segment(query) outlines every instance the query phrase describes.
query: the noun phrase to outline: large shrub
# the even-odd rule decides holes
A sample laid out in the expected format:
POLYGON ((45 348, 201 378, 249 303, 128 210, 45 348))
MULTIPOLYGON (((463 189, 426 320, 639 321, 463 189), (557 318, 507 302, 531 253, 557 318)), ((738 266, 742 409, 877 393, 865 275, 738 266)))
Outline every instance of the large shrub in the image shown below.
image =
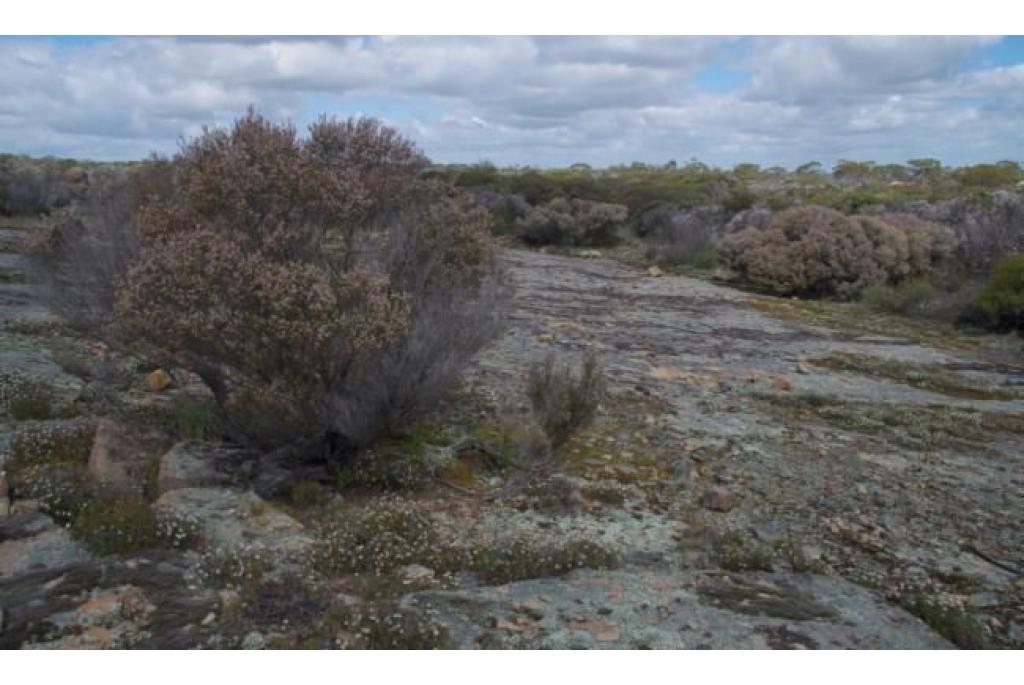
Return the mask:
POLYGON ((211 128, 185 144, 171 160, 148 164, 147 178, 160 180, 141 185, 133 231, 138 247, 128 266, 114 275, 112 317, 123 340, 198 374, 211 388, 233 437, 266 446, 312 439, 335 453, 397 430, 448 386, 465 360, 499 332, 503 280, 486 230, 487 214, 451 186, 419 178, 426 160, 412 143, 374 120, 318 120, 303 138, 289 125, 277 125, 250 111, 229 129, 211 128))
POLYGON ((989 281, 978 296, 978 304, 994 326, 1003 329, 1015 328, 1024 332, 1024 254, 1017 254, 1009 257, 998 263, 994 267, 989 281))
POLYGON ((886 217, 848 216, 824 207, 808 206, 789 209, 777 214, 766 229, 749 228, 726 237, 720 245, 720 255, 741 278, 755 285, 780 294, 851 297, 872 285, 897 283, 905 279, 924 275, 949 252, 951 241, 948 229, 903 215, 891 215, 886 217))
POLYGON ((610 246, 617 242, 616 230, 628 217, 628 209, 622 205, 575 199, 557 198, 544 205, 532 208, 518 223, 520 239, 530 245, 610 246))

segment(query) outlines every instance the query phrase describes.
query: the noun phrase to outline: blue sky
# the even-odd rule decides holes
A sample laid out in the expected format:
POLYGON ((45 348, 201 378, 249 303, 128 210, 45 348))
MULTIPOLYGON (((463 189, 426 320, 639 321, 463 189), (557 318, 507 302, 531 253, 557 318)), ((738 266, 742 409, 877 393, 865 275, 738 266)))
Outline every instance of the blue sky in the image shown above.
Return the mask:
POLYGON ((197 38, 64 36, 0 38, 0 151, 109 159, 131 159, 174 150, 181 137, 194 134, 205 124, 226 124, 251 104, 267 115, 304 125, 321 113, 374 115, 400 128, 437 161, 549 166, 585 162, 598 165, 697 158, 722 167, 745 161, 792 166, 814 159, 829 165, 842 157, 888 162, 931 155, 951 164, 1024 158, 1024 37, 541 37, 197 38))

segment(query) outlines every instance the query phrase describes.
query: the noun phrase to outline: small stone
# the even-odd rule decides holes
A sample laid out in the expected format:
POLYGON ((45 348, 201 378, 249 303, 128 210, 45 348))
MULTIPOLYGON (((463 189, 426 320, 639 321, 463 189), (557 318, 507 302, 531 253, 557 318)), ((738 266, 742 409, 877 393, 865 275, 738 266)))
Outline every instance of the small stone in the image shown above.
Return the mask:
POLYGON ((796 364, 796 369, 798 373, 806 375, 811 373, 811 367, 807 362, 801 361, 796 364))
POLYGON ((221 604, 222 613, 229 613, 238 609, 241 604, 241 596, 237 591, 231 590, 223 590, 219 592, 221 604))
POLYGON ((722 487, 712 487, 705 490, 703 497, 703 504, 705 508, 715 511, 724 512, 730 511, 733 507, 733 499, 731 493, 726 489, 722 487))
POLYGON ((664 273, 662 269, 655 265, 653 265, 647 268, 647 274, 652 277, 661 277, 664 273))
POLYGON ((202 625, 207 626, 212 624, 216 619, 216 614, 213 612, 209 612, 203 619, 201 622, 202 625))
POLYGON ((169 373, 163 369, 157 369, 147 374, 145 381, 146 387, 151 391, 158 392, 167 389, 173 384, 173 380, 169 373))
POLYGON ((263 634, 257 631, 251 631, 245 635, 241 643, 241 648, 247 650, 260 650, 265 648, 266 644, 266 639, 263 634))
POLYGON ((787 392, 792 390, 792 384, 786 377, 782 376, 776 376, 772 381, 772 388, 776 390, 783 391, 787 392))
POLYGON ((425 585, 430 584, 434 581, 435 573, 432 569, 419 564, 412 564, 402 568, 399 573, 402 578, 404 583, 408 584, 425 585))

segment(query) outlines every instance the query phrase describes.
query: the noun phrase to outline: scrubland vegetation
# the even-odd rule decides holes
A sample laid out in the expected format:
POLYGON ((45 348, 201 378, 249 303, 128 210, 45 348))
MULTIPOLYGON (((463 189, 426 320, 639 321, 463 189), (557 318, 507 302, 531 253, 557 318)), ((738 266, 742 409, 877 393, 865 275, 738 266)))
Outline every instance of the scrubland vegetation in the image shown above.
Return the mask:
MULTIPOLYGON (((836 522, 850 493, 833 491, 834 468, 857 469, 873 447, 914 451, 961 447, 984 462, 1024 430, 1013 407, 978 408, 973 402, 1019 402, 1019 384, 993 385, 991 368, 977 378, 937 365, 925 354, 904 361, 847 350, 799 360, 793 375, 827 374, 836 387, 887 383, 951 403, 904 405, 812 393, 785 375, 812 346, 793 332, 737 329, 799 316, 838 330, 857 317, 857 334, 900 335, 946 349, 962 347, 956 331, 1024 332, 1024 171, 1012 161, 950 169, 930 159, 894 166, 844 160, 829 172, 813 162, 791 170, 742 164, 726 171, 699 164, 537 170, 432 164, 413 142, 375 120, 322 118, 303 132, 250 112, 227 128, 208 128, 171 155, 123 165, 0 156, 0 211, 10 226, 28 226, 28 271, 0 270, 0 283, 40 285, 59 321, 13 321, 2 331, 18 341, 48 340, 48 361, 82 384, 77 394, 19 370, 0 369, 0 426, 13 426, 3 466, 3 499, 30 501, 93 555, 188 554, 198 581, 240 599, 220 614, 227 626, 288 618, 304 625, 306 646, 450 647, 452 636, 404 600, 422 588, 464 590, 665 559, 644 545, 651 517, 677 564, 698 546, 717 573, 847 574, 845 556, 807 553, 798 538, 759 528, 782 496, 820 531, 878 552, 873 541, 836 522), (618 259, 630 265, 576 263, 557 293, 538 277, 528 315, 513 308, 509 263, 525 254, 542 261, 552 254, 618 259), (110 418, 155 441, 136 449, 128 489, 115 490, 96 476, 102 423, 110 418), (800 477, 774 481, 726 474, 728 459, 775 471, 799 454, 800 477), (244 536, 277 535, 266 547, 216 548, 206 515, 244 536), (605 537, 559 529, 564 521, 595 521, 639 542, 628 557, 605 537), (485 390, 467 381, 467 370, 512 335, 485 390), (748 291, 743 295, 695 280, 686 294, 646 277, 678 272, 748 291), (779 447, 757 432, 764 416, 783 426, 779 447), (706 311, 723 302, 744 312, 704 325, 706 311), (797 339, 778 365, 764 350, 797 339), (734 518, 737 499, 766 507, 734 518), (724 365, 775 365, 769 375, 724 365), (715 414, 715 427, 683 413, 715 414), (825 447, 855 458, 823 460, 825 447), (271 552, 281 540, 288 553, 282 561, 271 552)), ((917 584, 899 603, 958 646, 982 647, 993 633, 1012 644, 1010 627, 982 627, 958 603, 937 605, 932 586, 917 584)), ((532 634, 545 612, 524 601, 518 619, 486 618, 505 632, 532 634)), ((595 618, 565 619, 600 642, 618 640, 603 605, 595 618)), ((799 596, 782 611, 831 616, 799 596)), ((902 470, 854 503, 857 511, 892 482, 910 478, 902 470)), ((704 588, 724 602, 745 591, 704 588)))

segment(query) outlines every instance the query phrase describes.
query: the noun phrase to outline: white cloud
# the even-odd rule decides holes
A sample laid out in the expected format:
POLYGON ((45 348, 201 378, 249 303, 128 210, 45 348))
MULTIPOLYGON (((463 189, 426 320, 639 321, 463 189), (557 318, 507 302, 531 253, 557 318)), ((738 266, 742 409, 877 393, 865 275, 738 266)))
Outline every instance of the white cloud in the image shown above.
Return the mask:
POLYGON ((0 41, 0 150, 108 158, 142 157, 152 150, 172 150, 181 135, 195 133, 204 123, 226 123, 252 103, 269 116, 308 120, 318 105, 336 103, 373 114, 376 105, 391 121, 413 136, 431 156, 443 161, 473 161, 486 157, 500 163, 562 164, 583 160, 598 164, 697 156, 721 165, 746 160, 770 164, 851 157, 896 160, 925 155, 945 157, 949 162, 1024 156, 1024 145, 1018 124, 1024 111, 1024 65, 969 68, 970 60, 995 39, 966 37, 770 38, 505 37, 477 38, 384 37, 324 39, 302 38, 218 39, 126 38, 62 50, 46 40, 0 41), (696 77, 721 66, 749 75, 743 86, 704 89, 696 77))

